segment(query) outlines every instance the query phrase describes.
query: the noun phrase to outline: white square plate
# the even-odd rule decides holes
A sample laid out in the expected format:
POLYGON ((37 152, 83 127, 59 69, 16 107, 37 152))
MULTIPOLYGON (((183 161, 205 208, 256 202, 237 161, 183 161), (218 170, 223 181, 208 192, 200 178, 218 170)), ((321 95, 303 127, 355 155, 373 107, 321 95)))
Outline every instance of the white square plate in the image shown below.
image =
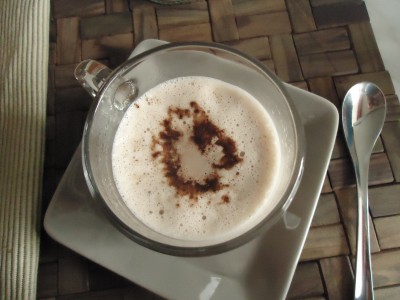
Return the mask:
MULTIPOLYGON (((113 226, 90 195, 83 175, 80 146, 76 152, 60 183, 46 212, 44 226, 49 235, 55 240, 85 257, 158 294, 170 299, 285 299, 306 238, 319 197, 330 159, 338 127, 338 111, 328 100, 289 85, 285 85, 299 112, 305 130, 306 146, 306 153, 303 176, 297 193, 285 216, 263 235, 236 249, 219 255, 196 258, 175 257, 155 252, 139 245, 128 238, 113 226)), ((154 41, 150 41, 147 48, 154 46, 154 41)), ((146 49, 146 42, 140 46, 146 49)))

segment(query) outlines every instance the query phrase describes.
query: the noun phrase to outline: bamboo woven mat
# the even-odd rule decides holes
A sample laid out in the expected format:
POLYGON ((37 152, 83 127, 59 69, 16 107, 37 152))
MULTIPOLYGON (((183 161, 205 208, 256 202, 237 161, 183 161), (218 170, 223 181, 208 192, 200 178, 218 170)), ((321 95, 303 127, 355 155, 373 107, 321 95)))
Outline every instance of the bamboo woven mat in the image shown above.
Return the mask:
MULTIPOLYGON (((50 40, 49 88, 47 110, 47 130, 43 196, 43 211, 45 211, 53 193, 81 138, 84 121, 91 99, 73 78, 73 70, 78 62, 87 58, 99 59, 113 68, 125 60, 134 46, 143 39, 157 38, 169 41, 196 40, 226 43, 255 57, 272 69, 282 80, 327 98, 339 108, 346 90, 354 83, 364 80, 372 81, 379 85, 387 96, 388 108, 386 123, 371 160, 370 173, 370 216, 372 232, 373 267, 376 299, 397 299, 400 289, 400 108, 389 74, 385 69, 373 35, 365 3, 359 0, 201 0, 182 6, 161 6, 146 1, 102 0, 53 0, 50 40)), ((340 129, 316 212, 288 295, 288 299, 351 299, 353 282, 352 264, 355 245, 356 191, 352 166, 340 129)), ((159 299, 156 295, 121 278, 58 244, 42 232, 38 290, 38 299, 159 299)))

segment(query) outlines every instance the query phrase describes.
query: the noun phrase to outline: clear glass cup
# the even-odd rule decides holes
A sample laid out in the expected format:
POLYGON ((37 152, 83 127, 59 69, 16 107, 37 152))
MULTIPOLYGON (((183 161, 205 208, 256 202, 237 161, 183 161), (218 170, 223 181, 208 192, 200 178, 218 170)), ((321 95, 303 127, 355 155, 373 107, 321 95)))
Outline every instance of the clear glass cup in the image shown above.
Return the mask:
POLYGON ((92 196, 100 203, 115 226, 139 244, 162 253, 181 256, 199 256, 216 254, 230 250, 247 242, 271 227, 284 214, 295 194, 302 175, 304 152, 304 135, 302 126, 295 108, 281 81, 268 69, 258 61, 234 49, 220 44, 194 42, 190 43, 173 43, 160 46, 144 52, 130 59, 113 71, 98 62, 90 60, 82 62, 75 71, 75 76, 82 85, 95 99, 88 115, 83 134, 83 167, 86 180, 92 196), (271 212, 258 212, 257 218, 246 231, 228 239, 195 241, 172 238, 153 230, 140 221, 127 207, 120 195, 113 178, 111 156, 114 137, 120 122, 128 106, 136 99, 157 85, 167 80, 183 76, 203 76, 218 79, 241 88, 255 97, 269 113, 276 127, 280 141, 282 163, 276 175, 281 179, 273 197, 275 205, 271 212))

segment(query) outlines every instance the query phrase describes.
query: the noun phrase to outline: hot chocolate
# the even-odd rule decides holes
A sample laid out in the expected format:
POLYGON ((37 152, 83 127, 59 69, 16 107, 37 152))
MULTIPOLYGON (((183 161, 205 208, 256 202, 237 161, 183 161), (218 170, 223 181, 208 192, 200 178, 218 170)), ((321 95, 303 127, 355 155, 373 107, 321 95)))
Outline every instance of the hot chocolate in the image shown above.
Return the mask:
POLYGON ((218 239, 235 231, 246 231, 246 226, 259 210, 271 210, 273 205, 269 199, 277 179, 274 175, 280 163, 279 143, 275 127, 268 114, 263 107, 252 95, 237 87, 216 79, 197 77, 181 77, 164 82, 151 89, 134 102, 126 112, 118 128, 113 145, 112 159, 113 175, 118 189, 124 201, 133 214, 150 228, 171 237, 188 240, 218 239))

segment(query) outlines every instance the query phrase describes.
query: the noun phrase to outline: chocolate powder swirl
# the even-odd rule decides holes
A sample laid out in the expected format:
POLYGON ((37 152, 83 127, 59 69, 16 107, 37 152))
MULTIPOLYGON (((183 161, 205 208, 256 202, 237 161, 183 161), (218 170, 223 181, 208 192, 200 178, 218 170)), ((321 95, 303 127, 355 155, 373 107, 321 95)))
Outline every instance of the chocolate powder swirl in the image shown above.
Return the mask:
MULTIPOLYGON (((187 196, 192 200, 197 200, 199 195, 209 192, 217 192, 229 185, 221 183, 221 177, 218 171, 222 169, 228 170, 232 168, 243 160, 237 153, 237 149, 235 141, 231 138, 221 129, 212 122, 205 111, 193 100, 190 104, 190 109, 185 109, 174 107, 169 107, 167 118, 163 120, 161 124, 163 128, 159 133, 157 137, 153 136, 152 149, 152 155, 153 159, 158 159, 162 162, 164 174, 168 181, 169 185, 175 188, 177 195, 182 196, 187 196), (205 154, 214 147, 219 147, 223 155, 218 162, 212 164, 213 171, 205 177, 201 183, 197 181, 180 175, 181 163, 181 158, 176 146, 178 141, 183 137, 183 132, 173 128, 172 123, 174 118, 185 119, 191 119, 193 123, 192 131, 190 139, 197 147, 201 154, 205 154), (155 147, 158 145, 162 147, 155 147)), ((229 197, 225 194, 221 202, 229 204, 229 197)))

